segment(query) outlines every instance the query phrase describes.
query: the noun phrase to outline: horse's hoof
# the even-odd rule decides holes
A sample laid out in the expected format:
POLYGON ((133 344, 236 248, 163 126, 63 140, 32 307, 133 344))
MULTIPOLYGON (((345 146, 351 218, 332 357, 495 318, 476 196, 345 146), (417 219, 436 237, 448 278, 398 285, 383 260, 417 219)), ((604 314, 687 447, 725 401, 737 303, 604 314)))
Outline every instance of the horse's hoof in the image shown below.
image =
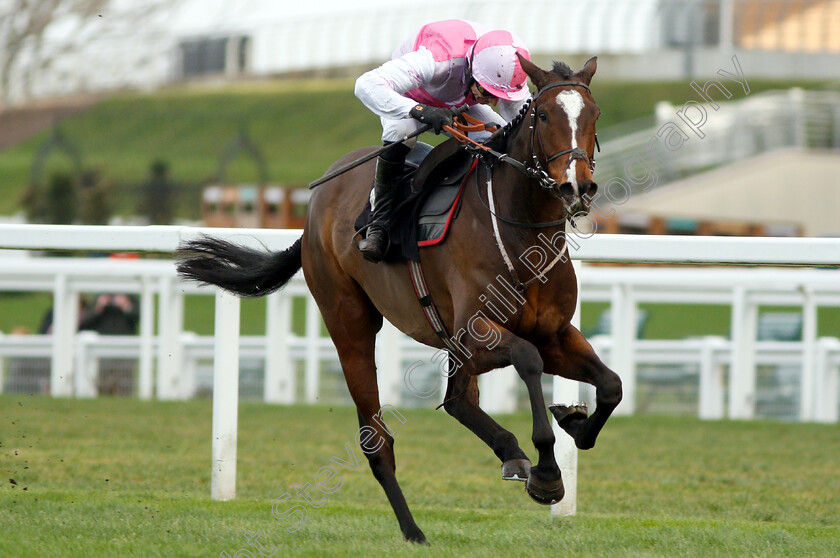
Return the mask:
POLYGON ((565 489, 562 481, 562 477, 558 477, 555 481, 548 482, 540 481, 537 477, 532 475, 529 478, 526 484, 526 493, 536 502, 543 505, 552 505, 561 501, 565 494, 565 489))
POLYGON ((579 403, 572 405, 565 405, 557 404, 549 406, 549 409, 555 418, 559 426, 570 435, 574 437, 575 433, 571 429, 572 425, 584 420, 588 418, 588 408, 586 403, 579 403))
POLYGON ((430 545, 425 536, 419 528, 416 528, 407 533, 404 535, 407 542, 428 546, 430 545))
POLYGON ((519 459, 511 459, 504 462, 502 466, 502 480, 523 481, 527 481, 530 475, 531 465, 530 460, 521 458, 519 459))

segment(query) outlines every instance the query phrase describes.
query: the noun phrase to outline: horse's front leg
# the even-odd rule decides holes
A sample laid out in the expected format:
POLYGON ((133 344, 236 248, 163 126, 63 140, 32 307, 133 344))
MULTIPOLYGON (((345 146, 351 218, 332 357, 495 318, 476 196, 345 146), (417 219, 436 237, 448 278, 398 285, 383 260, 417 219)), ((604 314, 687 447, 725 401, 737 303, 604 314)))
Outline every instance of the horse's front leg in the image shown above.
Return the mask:
POLYGON ((587 417, 586 408, 578 405, 553 405, 549 407, 560 427, 570 435, 579 449, 589 449, 594 447, 598 435, 608 419, 622 398, 622 387, 620 377, 605 365, 597 356, 591 346, 577 328, 569 325, 557 336, 555 344, 542 350, 541 354, 546 363, 546 372, 593 385, 596 389, 596 410, 587 417))
POLYGON ((538 464, 532 468, 526 485, 526 489, 531 498, 539 503, 549 505, 560 501, 565 493, 560 470, 555 460, 554 449, 555 438, 546 412, 541 380, 543 361, 535 346, 516 337, 516 342, 511 345, 511 362, 524 382, 528 391, 533 420, 532 441, 538 453, 538 464))
POLYGON ((531 462, 520 447, 515 435, 502 427, 479 407, 479 394, 477 378, 471 366, 472 360, 459 361, 450 355, 450 370, 443 406, 448 413, 469 429, 488 445, 502 462, 502 479, 507 480, 517 480, 526 481, 530 473, 531 462))
POLYGON ((542 504, 553 504, 563 499, 564 489, 560 470, 556 462, 553 449, 555 438, 546 411, 541 382, 543 367, 543 361, 536 347, 527 341, 516 336, 500 325, 487 321, 487 331, 476 331, 467 347, 473 354, 474 369, 477 373, 512 364, 527 387, 532 413, 533 424, 532 441, 538 453, 538 464, 530 469, 526 490, 533 499, 542 504))

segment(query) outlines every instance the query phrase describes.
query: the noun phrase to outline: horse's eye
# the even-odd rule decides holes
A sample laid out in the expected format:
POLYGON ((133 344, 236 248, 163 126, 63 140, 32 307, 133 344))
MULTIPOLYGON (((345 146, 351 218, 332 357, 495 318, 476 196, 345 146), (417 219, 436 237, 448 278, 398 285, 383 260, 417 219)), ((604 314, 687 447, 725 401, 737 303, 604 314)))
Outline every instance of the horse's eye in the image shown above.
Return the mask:
POLYGON ((548 116, 546 112, 541 111, 538 114, 538 116, 542 121, 547 122, 548 120, 548 116))

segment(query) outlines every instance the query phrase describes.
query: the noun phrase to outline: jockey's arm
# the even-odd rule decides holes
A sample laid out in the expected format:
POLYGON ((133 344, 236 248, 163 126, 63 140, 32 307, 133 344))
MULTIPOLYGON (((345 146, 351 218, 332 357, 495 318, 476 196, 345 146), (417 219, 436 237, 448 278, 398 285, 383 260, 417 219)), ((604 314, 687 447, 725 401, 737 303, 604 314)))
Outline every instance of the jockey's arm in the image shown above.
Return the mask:
POLYGON ((417 88, 432 79, 435 69, 435 60, 428 50, 422 48, 416 51, 408 52, 399 58, 389 61, 377 68, 365 73, 357 79, 355 86, 355 95, 366 107, 379 116, 392 119, 408 118, 411 109, 417 105, 416 101, 404 96, 407 92, 417 88))
POLYGON ((477 104, 469 108, 469 114, 474 117, 483 122, 488 123, 503 125, 505 122, 504 118, 494 111, 491 106, 487 105, 477 104))
POLYGON ((498 110, 505 122, 510 122, 516 117, 528 99, 520 101, 516 101, 502 100, 500 99, 497 105, 498 110))
MULTIPOLYGON (((493 123, 501 126, 514 119, 523 105, 525 101, 509 101, 500 99, 497 105, 498 112, 494 111, 489 105, 475 105, 470 108, 469 114, 485 123, 493 123)), ((490 134, 489 132, 475 132, 468 135, 477 141, 485 141, 490 134)))
POLYGON ((511 101, 500 99, 497 104, 498 112, 494 111, 489 105, 476 105, 470 108, 470 114, 483 122, 492 123, 503 125, 515 118, 526 101, 511 101))

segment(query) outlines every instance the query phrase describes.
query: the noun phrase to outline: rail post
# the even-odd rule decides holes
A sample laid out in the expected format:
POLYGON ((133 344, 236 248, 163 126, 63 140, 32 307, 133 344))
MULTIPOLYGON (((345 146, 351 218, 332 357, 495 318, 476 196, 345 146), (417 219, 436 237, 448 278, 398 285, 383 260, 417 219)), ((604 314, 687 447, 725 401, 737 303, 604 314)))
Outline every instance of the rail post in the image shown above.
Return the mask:
POLYGON ((295 402, 296 382, 296 371, 289 350, 289 337, 291 333, 291 316, 292 298, 288 293, 280 292, 269 295, 266 300, 266 334, 267 338, 265 364, 264 393, 265 401, 271 403, 291 404, 295 402))
POLYGON ((96 381, 98 377, 98 364, 97 359, 90 354, 89 346, 96 342, 98 338, 98 334, 92 331, 80 331, 76 337, 75 366, 73 380, 75 397, 80 398, 93 398, 97 396, 97 390, 96 381))
POLYGON ((815 417, 815 401, 817 397, 817 378, 816 363, 817 341, 817 310, 813 288, 802 286, 804 299, 802 309, 802 363, 800 393, 800 407, 799 418, 803 421, 812 421, 815 417))
POLYGON ((236 482, 239 378, 239 346, 240 302, 235 295, 219 290, 216 295, 213 401, 211 499, 216 500, 230 500, 236 497, 236 482))
POLYGON ((55 397, 71 397, 73 392, 74 338, 77 328, 79 312, 79 294, 70 287, 67 275, 63 274, 58 274, 55 281, 53 295, 53 315, 52 328, 53 344, 51 362, 50 394, 55 397))
POLYGON ((751 301, 745 286, 737 286, 734 291, 732 306, 731 330, 731 338, 732 346, 729 385, 729 419, 754 419, 755 403, 756 375, 755 354, 757 330, 758 308, 755 302, 751 301))
POLYGON ((620 375, 623 387, 623 399, 615 411, 615 415, 632 415, 635 411, 636 377, 635 354, 635 344, 637 336, 637 305, 629 284, 613 285, 611 297, 611 335, 613 340, 611 364, 613 369, 620 375))
POLYGON ((308 403, 316 403, 319 397, 320 383, 320 370, 321 366, 320 357, 320 346, 321 320, 319 310, 315 301, 311 294, 307 294, 306 301, 306 323, 305 327, 306 341, 305 390, 305 401, 308 403))
POLYGON ((401 347, 403 335, 397 328, 388 321, 383 318, 383 325, 376 338, 375 355, 377 370, 377 380, 381 404, 400 405, 401 401, 402 375, 402 351, 401 347))
POLYGON ((838 391, 840 391, 840 338, 820 338, 817 343, 816 372, 817 370, 816 383, 819 388, 815 402, 814 421, 828 423, 837 423, 840 418, 840 412, 838 408, 840 404, 838 391), (835 355, 834 359, 829 358, 831 353, 835 355))
POLYGON ((706 420, 715 420, 724 418, 725 410, 725 380, 723 366, 716 361, 715 352, 725 347, 727 342, 724 338, 716 336, 705 336, 703 340, 701 352, 699 398, 699 418, 706 420))
POLYGON ((162 277, 160 281, 159 319, 158 371, 156 388, 158 400, 177 399, 183 395, 178 380, 183 360, 183 349, 181 342, 180 334, 183 328, 183 296, 179 289, 175 278, 162 277))
MULTIPOLYGON (((558 503, 551 506, 551 514, 563 516, 575 515, 577 510, 577 472, 578 452, 574 441, 566 432, 562 430, 552 416, 551 418, 555 441, 554 450, 555 458, 563 476, 565 491, 564 498, 558 503)), ((557 376, 553 376, 552 397, 554 403, 574 403, 580 400, 580 386, 578 382, 557 376)), ((577 297, 575 312, 572 319, 572 325, 580 330, 581 324, 581 306, 580 297, 577 297)), ((580 278, 581 262, 573 261, 578 284, 578 292, 580 292, 580 278)))
POLYGON ((140 299, 140 322, 139 326, 140 342, 139 373, 139 379, 138 394, 140 399, 146 400, 151 399, 153 393, 154 351, 153 347, 154 325, 154 291, 152 287, 152 278, 145 275, 142 279, 142 287, 140 299))

